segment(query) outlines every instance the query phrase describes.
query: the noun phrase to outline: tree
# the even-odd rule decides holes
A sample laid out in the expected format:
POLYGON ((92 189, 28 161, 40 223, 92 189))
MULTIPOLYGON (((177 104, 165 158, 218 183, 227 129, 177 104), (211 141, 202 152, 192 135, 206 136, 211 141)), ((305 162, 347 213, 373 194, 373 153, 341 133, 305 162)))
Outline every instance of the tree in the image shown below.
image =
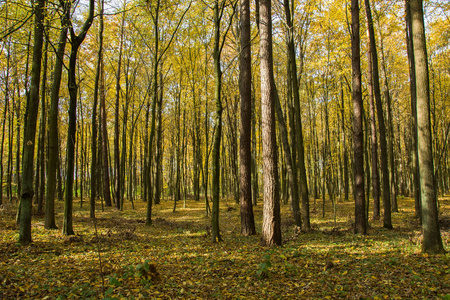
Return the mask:
POLYGON ((260 54, 261 60, 260 64, 261 80, 261 100, 262 122, 263 158, 264 185, 262 237, 261 244, 266 246, 281 245, 282 241, 281 236, 281 228, 280 205, 278 175, 277 154, 275 124, 275 93, 273 77, 272 27, 271 0, 260 0, 259 10, 260 14, 260 54))
MULTIPOLYGON (((112 204, 110 186, 110 173, 108 145, 107 117, 106 108, 106 100, 105 77, 104 72, 105 74, 103 59, 100 62, 100 88, 99 92, 100 96, 100 118, 101 146, 101 154, 102 168, 102 179, 103 196, 106 206, 110 207, 112 204)), ((103 14, 100 14, 100 23, 103 19, 103 14)))
POLYGON ((389 179, 388 156, 386 137, 386 128, 384 118, 383 108, 380 89, 379 78, 378 59, 376 47, 375 37, 369 1, 367 1, 366 8, 366 13, 368 20, 368 29, 372 60, 373 90, 374 88, 375 102, 376 106, 380 138, 379 139, 380 145, 381 163, 382 179, 383 201, 384 214, 383 221, 383 227, 385 228, 392 229, 390 196, 389 179))
POLYGON ((50 107, 48 119, 48 152, 47 175, 47 190, 45 206, 45 228, 50 229, 56 229, 54 206, 56 186, 56 171, 58 163, 59 150, 58 139, 58 117, 59 93, 60 89, 63 65, 63 59, 66 45, 70 8, 70 2, 62 1, 59 4, 63 11, 61 17, 61 28, 58 43, 58 47, 55 54, 56 58, 53 75, 53 81, 50 98, 50 107))
POLYGON ((424 253, 436 254, 445 252, 440 233, 438 218, 437 199, 434 172, 432 145, 432 139, 430 113, 430 104, 429 75, 426 44, 423 9, 423 4, 422 0, 411 0, 410 4, 412 24, 416 81, 417 111, 418 153, 418 159, 420 178, 420 187, 422 203, 422 228, 423 232, 422 251, 424 253))
POLYGON ((124 38, 124 33, 126 5, 127 4, 126 0, 125 0, 123 6, 124 4, 124 9, 121 14, 122 16, 120 30, 120 36, 118 57, 118 61, 116 74, 115 99, 115 111, 114 118, 115 116, 114 127, 114 198, 115 204, 117 209, 121 210, 122 194, 121 176, 121 172, 124 167, 125 166, 121 166, 119 141, 119 114, 120 102, 121 88, 120 81, 122 65, 122 57, 124 38))
POLYGON ((241 99, 241 116, 240 139, 240 196, 241 218, 241 233, 244 235, 253 235, 256 233, 253 213, 251 183, 251 113, 252 109, 251 86, 251 42, 250 37, 251 33, 250 18, 250 5, 249 0, 241 0, 240 5, 240 23, 241 27, 240 36, 241 39, 240 44, 241 48, 240 59, 240 67, 239 88, 241 99))
POLYGON ((412 32, 412 25, 410 4, 410 0, 405 0, 405 21, 406 25, 405 29, 407 46, 408 64, 409 68, 410 88, 411 117, 412 139, 411 152, 413 183, 413 192, 415 200, 415 214, 421 221, 421 207, 419 175, 417 140, 417 115, 416 84, 414 54, 414 50, 412 32))
MULTIPOLYGON (((372 191, 374 204, 373 207, 373 219, 379 219, 380 215, 379 184, 378 152, 378 146, 376 129, 375 108, 374 100, 373 83, 373 60, 372 47, 369 47, 368 56, 368 82, 370 113, 371 142, 371 146, 372 174, 372 191)), ((371 34, 369 28, 373 26, 371 17, 370 4, 369 0, 365 0, 365 7, 366 15, 368 36, 371 34)))
MULTIPOLYGON (((295 133, 292 137, 293 148, 292 165, 292 172, 295 182, 295 189, 298 189, 297 184, 297 160, 298 162, 298 166, 300 181, 300 190, 302 201, 302 211, 301 209, 302 219, 301 226, 304 231, 310 231, 309 200, 309 195, 306 172, 302 124, 300 108, 300 103, 299 88, 295 47, 294 38, 294 28, 293 24, 294 16, 294 1, 284 0, 284 6, 288 31, 288 39, 287 43, 288 49, 288 80, 291 85, 291 91, 294 104, 294 119, 295 133)), ((298 199, 293 199, 293 207, 294 215, 298 214, 298 199)), ((293 193, 298 195, 297 190, 293 193)))
POLYGON ((99 0, 99 18, 98 41, 98 46, 96 68, 94 87, 93 105, 92 112, 92 118, 91 151, 91 184, 90 207, 90 218, 95 218, 95 200, 97 196, 98 192, 97 188, 98 188, 100 180, 98 180, 99 176, 99 171, 98 173, 99 165, 97 155, 98 126, 97 121, 97 108, 98 104, 99 88, 103 55, 103 33, 104 29, 103 12, 104 0, 99 0))
POLYGON ((34 195, 33 184, 34 154, 35 144, 36 126, 39 102, 39 90, 41 71, 42 52, 44 31, 44 20, 45 0, 37 0, 34 4, 35 23, 34 32, 33 57, 32 59, 31 82, 29 97, 27 103, 27 111, 25 120, 24 137, 23 157, 22 162, 22 188, 18 216, 19 214, 19 243, 26 244, 32 242, 31 231, 32 207, 32 200, 34 195))
POLYGON ((232 11, 228 25, 222 38, 221 39, 220 27, 223 15, 227 5, 225 1, 220 2, 215 0, 213 5, 214 23, 214 48, 213 52, 214 64, 215 83, 214 96, 215 102, 214 131, 212 155, 213 156, 212 169, 212 189, 213 203, 211 220, 212 236, 213 243, 221 241, 219 226, 219 210, 220 188, 220 154, 222 130, 222 114, 223 110, 221 97, 222 89, 221 55, 225 42, 228 31, 231 28, 232 20, 236 10, 235 8, 237 1, 232 4, 232 11))
POLYGON ((360 234, 366 234, 365 202, 364 181, 364 147, 363 124, 363 106, 361 88, 361 73, 360 50, 360 36, 359 5, 358 0, 351 0, 352 32, 352 41, 351 45, 352 53, 352 67, 353 109, 354 113, 353 122, 353 141, 354 163, 354 184, 355 206, 355 233, 360 234))
POLYGON ((89 13, 78 35, 75 32, 74 27, 69 27, 72 45, 69 61, 68 80, 68 86, 70 98, 69 103, 69 115, 67 141, 67 148, 66 146, 67 155, 66 159, 67 165, 67 170, 65 192, 64 219, 63 226, 63 235, 72 235, 74 234, 72 222, 73 197, 74 168, 76 129, 76 112, 78 88, 76 81, 76 71, 78 50, 86 35, 92 23, 94 16, 94 10, 95 0, 90 0, 89 5, 89 13))
MULTIPOLYGON (((159 86, 158 82, 159 66, 165 54, 169 48, 186 14, 191 6, 192 2, 190 1, 180 18, 176 22, 176 27, 168 38, 168 42, 160 48, 160 30, 159 23, 161 3, 160 0, 157 0, 155 4, 148 3, 150 12, 152 18, 154 33, 153 69, 152 78, 152 85, 151 89, 152 95, 152 103, 151 107, 152 113, 151 117, 150 134, 148 138, 146 136, 145 146, 148 150, 145 159, 144 168, 143 172, 145 173, 144 192, 144 198, 147 202, 146 223, 147 226, 151 226, 152 222, 151 218, 153 197, 151 185, 151 177, 150 172, 153 156, 153 142, 155 134, 156 122, 156 105, 158 101, 158 94, 159 86)), ((148 126, 148 111, 147 109, 146 120, 146 126, 148 126)))

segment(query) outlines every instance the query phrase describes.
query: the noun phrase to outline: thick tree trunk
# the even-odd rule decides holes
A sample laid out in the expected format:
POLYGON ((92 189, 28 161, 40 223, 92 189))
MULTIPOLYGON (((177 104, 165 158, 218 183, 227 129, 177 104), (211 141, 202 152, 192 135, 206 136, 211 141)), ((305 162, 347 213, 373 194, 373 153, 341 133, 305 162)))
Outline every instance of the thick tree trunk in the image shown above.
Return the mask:
POLYGON ((420 184, 422 204, 422 227, 423 233, 422 252, 432 254, 445 252, 443 246, 439 227, 438 216, 436 188, 435 184, 432 147, 432 139, 430 115, 430 105, 429 82, 428 65, 425 32, 422 0, 411 0, 411 13, 415 63, 417 102, 418 151, 420 179, 420 184))
POLYGON ((353 108, 354 113, 353 122, 353 132, 354 170, 354 184, 355 206, 355 233, 360 234, 366 234, 365 205, 364 180, 364 147, 363 124, 363 104, 361 90, 361 73, 360 50, 360 37, 359 4, 358 0, 352 0, 351 4, 352 20, 352 66, 353 108))
POLYGON ((252 127, 251 120, 252 106, 251 83, 252 76, 251 71, 251 37, 250 14, 250 0, 240 0, 240 46, 241 50, 240 63, 240 68, 239 87, 241 103, 241 108, 240 143, 240 202, 241 224, 241 234, 247 236, 256 234, 252 202, 251 167, 251 131, 252 127))
POLYGON ((34 33, 33 58, 32 63, 30 92, 27 104, 27 112, 25 121, 24 136, 23 158, 22 165, 22 186, 19 210, 19 243, 26 244, 32 242, 31 231, 32 207, 32 200, 34 195, 33 184, 33 172, 36 126, 39 102, 39 89, 41 70, 42 53, 44 30, 44 18, 45 0, 37 0, 34 5, 35 22, 34 33))
POLYGON ((261 244, 266 246, 281 245, 282 241, 281 234, 281 228, 280 205, 278 177, 277 154, 275 123, 275 91, 273 79, 272 29, 271 0, 260 0, 259 8, 261 21, 260 26, 260 54, 261 60, 260 64, 261 74, 261 100, 262 122, 263 154, 264 186, 263 219, 261 244))

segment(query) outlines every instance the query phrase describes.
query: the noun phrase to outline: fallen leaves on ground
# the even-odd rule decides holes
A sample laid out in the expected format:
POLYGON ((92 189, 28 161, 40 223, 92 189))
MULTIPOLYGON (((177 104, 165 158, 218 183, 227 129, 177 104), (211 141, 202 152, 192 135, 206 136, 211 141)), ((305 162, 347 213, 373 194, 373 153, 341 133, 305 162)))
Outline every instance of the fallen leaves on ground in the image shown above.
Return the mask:
MULTIPOLYGON (((145 204, 137 201, 135 211, 128 207, 122 212, 107 207, 104 212, 98 211, 95 222, 88 217, 88 206, 80 210, 78 200, 75 206, 73 223, 76 236, 62 236, 59 230, 45 230, 42 217, 33 217, 33 244, 23 246, 17 243, 18 230, 14 220, 15 205, 9 204, 0 209, 0 299, 229 299, 338 299, 450 299, 450 255, 427 256, 420 253, 421 234, 418 220, 413 217, 413 199, 400 198, 400 212, 393 214, 393 230, 382 229, 382 221, 370 221, 371 227, 367 236, 354 235, 351 229, 353 204, 339 202, 336 226, 329 206, 325 218, 321 218, 322 212, 312 206, 313 232, 302 233, 294 225, 288 205, 282 206, 282 227, 284 243, 282 247, 266 248, 259 245, 260 235, 244 237, 240 235, 239 205, 223 200, 220 215, 220 224, 223 242, 213 244, 208 234, 209 218, 205 216, 204 202, 188 200, 185 208, 180 207, 173 213, 173 202, 168 200, 154 207, 152 227, 145 227, 145 204)), ((450 249, 450 198, 442 198, 440 202, 441 231, 445 248, 450 249)), ((262 204, 255 207, 257 229, 261 228, 262 204)), ((57 203, 57 224, 62 227, 62 203, 57 203)))

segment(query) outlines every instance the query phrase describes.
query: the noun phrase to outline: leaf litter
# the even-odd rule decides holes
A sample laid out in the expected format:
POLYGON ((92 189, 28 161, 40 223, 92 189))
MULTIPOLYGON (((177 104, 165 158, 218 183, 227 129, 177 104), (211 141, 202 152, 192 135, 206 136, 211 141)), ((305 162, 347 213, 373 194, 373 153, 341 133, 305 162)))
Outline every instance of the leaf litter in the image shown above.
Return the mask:
MULTIPOLYGON (((93 221, 88 218, 88 207, 79 208, 79 200, 74 205, 74 228, 77 235, 66 237, 57 230, 45 230, 42 216, 33 216, 33 244, 23 246, 17 243, 17 228, 14 218, 15 205, 7 204, 0 211, 0 299, 221 299, 419 299, 450 299, 450 254, 431 256, 421 254, 421 235, 418 220, 413 217, 413 200, 409 198, 399 198, 400 212, 393 214, 394 230, 383 229, 381 220, 371 221, 368 236, 353 235, 351 228, 351 213, 354 206, 350 203, 340 203, 335 227, 331 206, 327 208, 325 219, 321 218, 322 211, 312 208, 313 231, 304 233, 295 226, 288 206, 282 206, 282 230, 284 242, 282 247, 266 248, 259 245, 260 235, 245 237, 240 235, 239 205, 228 202, 223 204, 220 213, 220 225, 224 242, 212 243, 209 233, 209 218, 204 215, 204 203, 188 200, 186 208, 178 208, 176 213, 172 213, 173 201, 165 201, 154 207, 153 226, 145 227, 145 203, 137 202, 135 211, 128 207, 122 212, 107 207, 104 212, 97 211, 96 227, 99 232, 96 236, 93 221)), ((441 233, 446 250, 450 245, 450 198, 441 198, 440 203, 441 233)), ((261 229, 262 205, 257 205, 255 211, 257 228, 261 229)), ((57 225, 61 228, 63 203, 57 202, 57 225)))

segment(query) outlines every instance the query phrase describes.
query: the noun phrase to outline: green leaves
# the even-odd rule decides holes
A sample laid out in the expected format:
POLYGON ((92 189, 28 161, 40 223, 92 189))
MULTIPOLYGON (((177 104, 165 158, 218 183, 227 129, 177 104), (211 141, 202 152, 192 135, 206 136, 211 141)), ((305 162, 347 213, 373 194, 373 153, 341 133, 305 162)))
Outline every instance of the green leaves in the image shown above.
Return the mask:
POLYGON ((269 277, 269 270, 272 266, 270 259, 271 258, 269 254, 268 254, 264 256, 264 258, 263 262, 259 264, 257 272, 257 276, 261 279, 269 277))

